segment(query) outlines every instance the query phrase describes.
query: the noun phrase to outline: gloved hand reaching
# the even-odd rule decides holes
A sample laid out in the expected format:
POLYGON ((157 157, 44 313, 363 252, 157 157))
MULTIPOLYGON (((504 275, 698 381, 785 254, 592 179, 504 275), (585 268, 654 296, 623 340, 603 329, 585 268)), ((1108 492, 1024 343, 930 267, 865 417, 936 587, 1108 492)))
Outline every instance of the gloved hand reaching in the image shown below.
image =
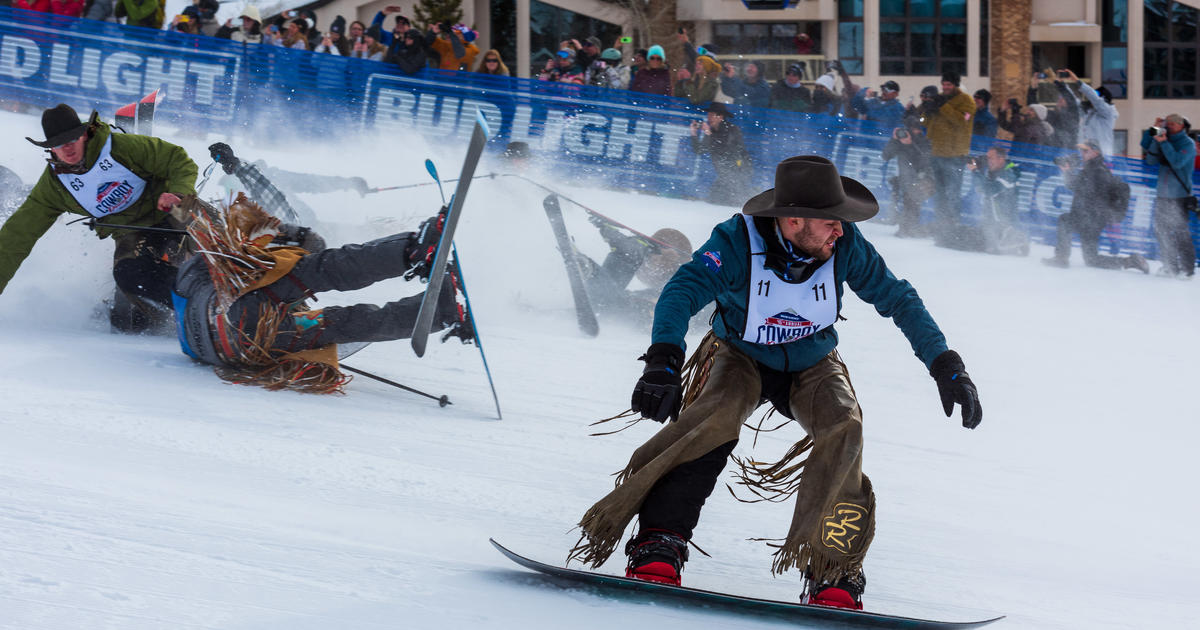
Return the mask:
POLYGON ((660 422, 677 420, 681 408, 682 400, 681 367, 684 361, 684 352, 679 346, 669 343, 657 343, 651 345, 647 351, 638 359, 646 362, 646 366, 633 391, 630 408, 644 417, 660 422))
POLYGON ((965 366, 960 356, 954 350, 948 350, 936 357, 929 372, 935 379, 946 416, 951 417, 954 403, 959 403, 962 408, 962 423, 965 428, 974 429, 979 425, 982 419, 982 409, 976 388, 965 369, 965 366))
POLYGON ((239 159, 235 156, 230 146, 224 143, 218 142, 209 146, 210 155, 213 160, 222 166, 225 173, 232 174, 234 170, 240 163, 239 159))

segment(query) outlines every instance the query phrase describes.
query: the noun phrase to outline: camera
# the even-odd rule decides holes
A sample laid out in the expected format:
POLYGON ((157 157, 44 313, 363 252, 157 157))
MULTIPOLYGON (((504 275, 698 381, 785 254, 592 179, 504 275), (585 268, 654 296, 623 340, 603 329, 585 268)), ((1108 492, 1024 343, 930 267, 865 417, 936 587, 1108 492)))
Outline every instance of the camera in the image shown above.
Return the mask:
POLYGON ((968 156, 967 163, 977 170, 987 170, 986 156, 976 155, 974 156, 968 156))
POLYGON ((1081 160, 1079 154, 1072 154, 1068 155, 1056 156, 1053 160, 1055 164, 1061 167, 1073 168, 1079 164, 1081 160))
POLYGON ((453 29, 453 24, 447 20, 442 22, 438 23, 439 29, 442 33, 449 35, 453 29))
POLYGON ((1154 126, 1150 126, 1147 130, 1152 137, 1155 136, 1163 135, 1166 133, 1166 129, 1162 127, 1154 126))
POLYGON ((1010 108, 1015 111, 1020 109, 1021 105, 1017 98, 1009 98, 1007 102, 1010 108))
POLYGON ((910 135, 909 131, 906 128, 900 127, 895 130, 895 138, 901 140, 909 137, 910 135))
POLYGON ((1069 77, 1069 73, 1064 70, 1061 70, 1057 72, 1057 76, 1061 78, 1065 78, 1069 77))
POLYGON ((834 59, 826 62, 825 66, 826 72, 839 72, 842 70, 842 66, 839 60, 834 59))

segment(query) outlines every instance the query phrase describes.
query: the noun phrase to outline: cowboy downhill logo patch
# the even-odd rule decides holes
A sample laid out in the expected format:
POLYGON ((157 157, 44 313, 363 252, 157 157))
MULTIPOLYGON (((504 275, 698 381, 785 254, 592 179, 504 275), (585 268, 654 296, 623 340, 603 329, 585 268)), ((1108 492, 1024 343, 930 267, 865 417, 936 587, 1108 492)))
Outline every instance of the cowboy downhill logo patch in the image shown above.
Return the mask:
POLYGON ((767 345, 786 343, 814 334, 822 327, 790 309, 765 318, 763 324, 758 327, 758 338, 755 342, 767 345))
POLYGON ((705 263, 708 268, 715 273, 720 271, 722 264, 720 252, 712 251, 704 251, 702 255, 705 263))
POLYGON ((104 215, 125 207, 134 193, 134 187, 127 181, 123 180, 119 182, 114 181, 101 183, 97 188, 96 197, 96 210, 104 215))

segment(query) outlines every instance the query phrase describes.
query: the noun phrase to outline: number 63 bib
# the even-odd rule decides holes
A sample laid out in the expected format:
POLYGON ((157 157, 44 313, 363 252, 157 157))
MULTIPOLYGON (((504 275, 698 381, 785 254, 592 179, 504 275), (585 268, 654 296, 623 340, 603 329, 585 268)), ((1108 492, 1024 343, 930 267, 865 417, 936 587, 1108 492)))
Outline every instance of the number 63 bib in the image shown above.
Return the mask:
POLYGON ((123 211, 128 208, 140 198, 146 186, 147 182, 111 157, 112 136, 110 135, 94 165, 90 170, 82 174, 60 173, 57 177, 83 209, 95 217, 100 218, 123 211))

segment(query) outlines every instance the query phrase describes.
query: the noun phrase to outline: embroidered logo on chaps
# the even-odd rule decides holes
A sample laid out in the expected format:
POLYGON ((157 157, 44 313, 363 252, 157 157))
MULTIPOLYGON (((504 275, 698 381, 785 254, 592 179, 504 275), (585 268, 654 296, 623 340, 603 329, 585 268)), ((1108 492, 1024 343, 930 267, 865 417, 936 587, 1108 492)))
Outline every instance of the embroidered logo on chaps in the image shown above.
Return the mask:
POLYGON ((853 545, 862 532, 862 524, 866 522, 867 516, 866 509, 861 506, 850 503, 839 503, 834 506, 832 513, 823 519, 822 541, 825 546, 845 554, 851 553, 853 545))

